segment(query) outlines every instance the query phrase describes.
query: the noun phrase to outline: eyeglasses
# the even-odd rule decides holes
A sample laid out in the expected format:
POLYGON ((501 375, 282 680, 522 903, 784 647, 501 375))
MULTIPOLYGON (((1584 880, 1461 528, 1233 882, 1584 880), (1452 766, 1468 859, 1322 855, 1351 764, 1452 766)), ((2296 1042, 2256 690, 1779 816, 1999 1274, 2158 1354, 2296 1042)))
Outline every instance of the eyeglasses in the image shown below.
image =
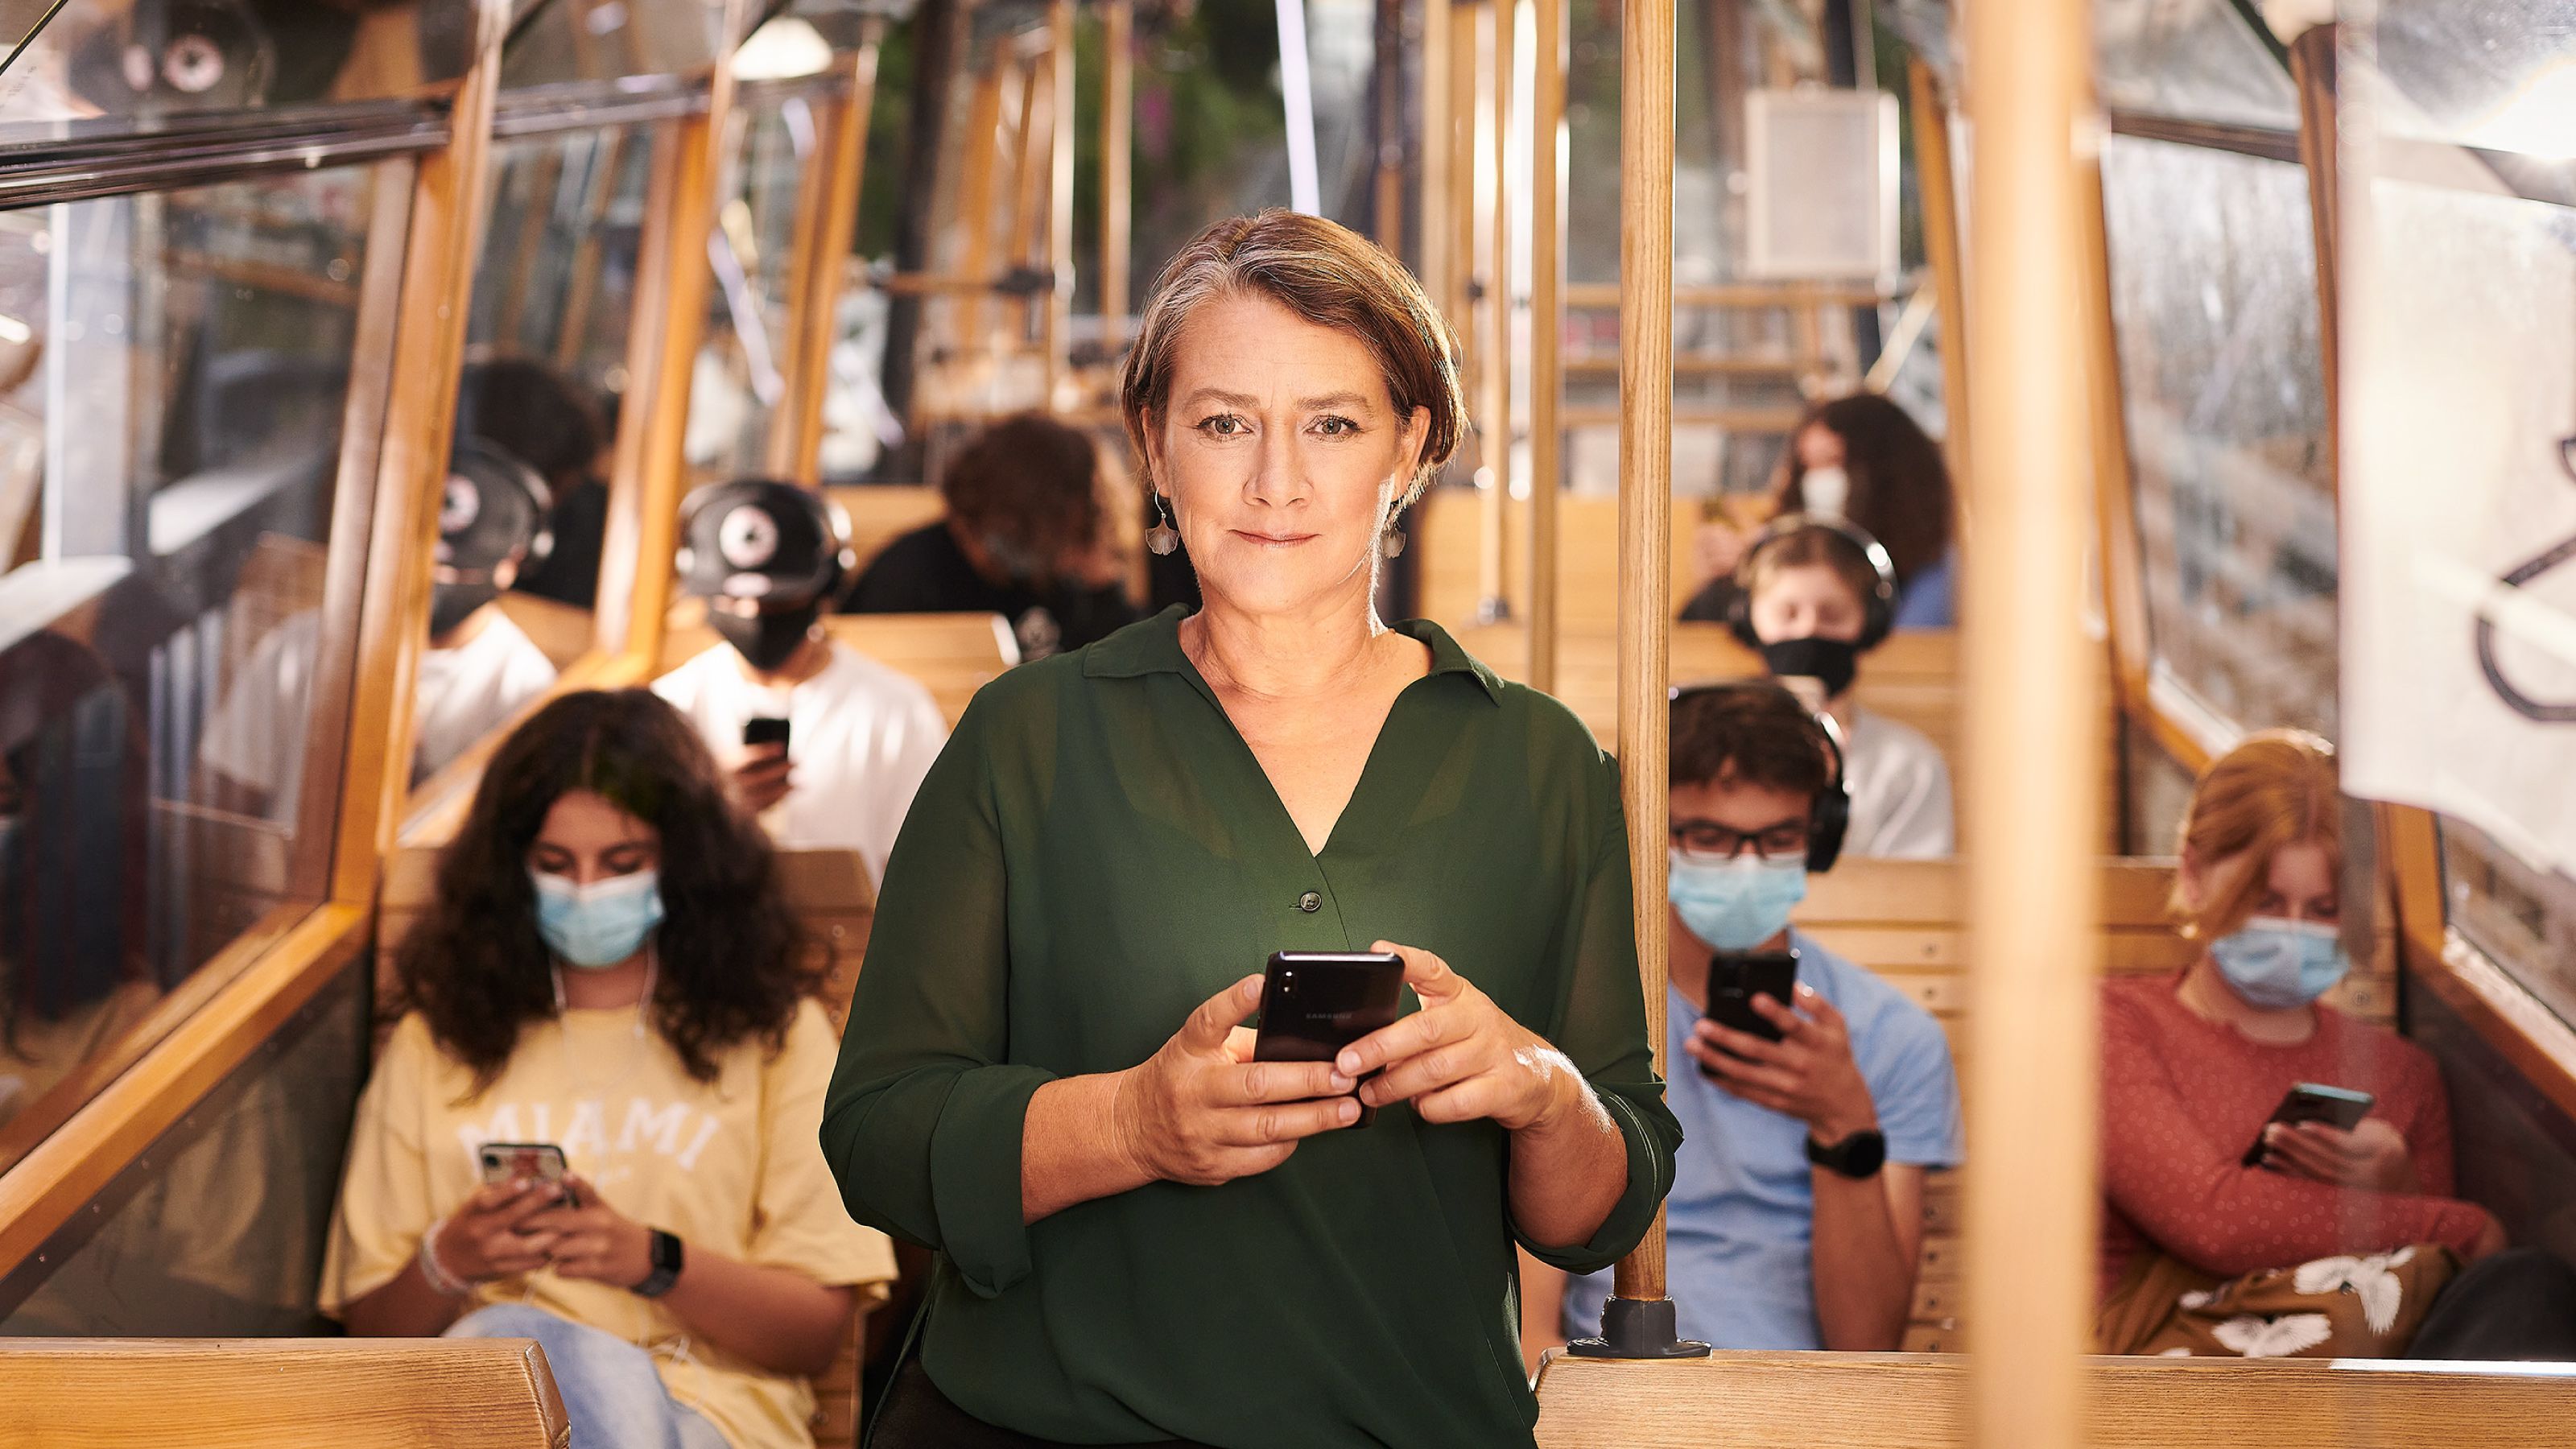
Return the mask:
POLYGON ((1769 864, 1804 858, 1808 847, 1808 834, 1805 822, 1789 822, 1746 833, 1707 820, 1678 821, 1669 828, 1673 847, 1686 858, 1701 863, 1733 863, 1750 846, 1757 858, 1769 864))

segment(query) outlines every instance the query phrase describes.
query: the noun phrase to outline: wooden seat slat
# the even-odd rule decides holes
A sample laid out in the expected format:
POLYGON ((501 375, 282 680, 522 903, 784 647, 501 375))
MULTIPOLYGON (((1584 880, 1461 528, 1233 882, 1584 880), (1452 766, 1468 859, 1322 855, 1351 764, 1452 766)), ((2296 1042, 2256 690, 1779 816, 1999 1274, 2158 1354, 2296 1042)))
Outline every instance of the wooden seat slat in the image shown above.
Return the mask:
MULTIPOLYGON (((2269 1449, 2514 1449, 2565 1442, 2576 1371, 2567 1366, 2406 1364, 2277 1359, 2259 1361, 2091 1359, 2088 1443, 2095 1449, 2169 1449, 2173 1446, 2262 1444, 2269 1449)), ((1544 1449, 1770 1449, 1789 1444, 1831 1444, 1840 1449, 1948 1449, 1965 1444, 1968 1360, 1956 1357, 1722 1352, 1707 1359, 1650 1363, 1551 1357, 1540 1372, 1537 1441, 1544 1449)), ((1925 1328, 1908 1341, 1952 1347, 1956 1334, 1925 1328)))
POLYGON ((196 1449, 267 1449, 271 1446, 345 1446, 349 1449, 558 1449, 570 1441, 565 1408, 542 1351, 529 1340, 443 1339, 0 1339, 0 1441, 83 1449, 160 1449, 181 1443, 196 1449))

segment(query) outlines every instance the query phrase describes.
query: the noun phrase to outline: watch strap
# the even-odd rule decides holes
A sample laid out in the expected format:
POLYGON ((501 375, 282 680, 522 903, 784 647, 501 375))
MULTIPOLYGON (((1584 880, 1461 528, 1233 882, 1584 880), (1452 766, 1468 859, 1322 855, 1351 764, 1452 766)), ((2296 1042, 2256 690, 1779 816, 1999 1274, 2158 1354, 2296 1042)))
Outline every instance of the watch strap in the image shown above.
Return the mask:
POLYGON ((656 1298, 668 1292, 676 1281, 684 1263, 684 1249, 682 1241, 677 1235, 657 1228, 651 1230, 650 1245, 651 1270, 645 1278, 631 1290, 641 1297, 656 1298))
POLYGON ((1882 1132, 1874 1128, 1856 1131, 1830 1146, 1819 1145, 1811 1135, 1805 1140, 1805 1153, 1810 1162, 1848 1178, 1863 1180, 1876 1176, 1884 1166, 1886 1155, 1886 1141, 1882 1132))

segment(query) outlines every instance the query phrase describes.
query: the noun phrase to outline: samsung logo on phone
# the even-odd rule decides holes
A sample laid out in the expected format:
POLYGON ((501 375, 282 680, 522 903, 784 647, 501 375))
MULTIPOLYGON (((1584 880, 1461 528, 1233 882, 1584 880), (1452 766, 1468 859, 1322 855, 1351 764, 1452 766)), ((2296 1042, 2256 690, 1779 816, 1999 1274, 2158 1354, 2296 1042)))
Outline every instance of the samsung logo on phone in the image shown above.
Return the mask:
POLYGON ((1338 1011, 1310 1011, 1303 1014, 1303 1021, 1339 1025, 1362 1013, 1358 1009, 1338 1011))

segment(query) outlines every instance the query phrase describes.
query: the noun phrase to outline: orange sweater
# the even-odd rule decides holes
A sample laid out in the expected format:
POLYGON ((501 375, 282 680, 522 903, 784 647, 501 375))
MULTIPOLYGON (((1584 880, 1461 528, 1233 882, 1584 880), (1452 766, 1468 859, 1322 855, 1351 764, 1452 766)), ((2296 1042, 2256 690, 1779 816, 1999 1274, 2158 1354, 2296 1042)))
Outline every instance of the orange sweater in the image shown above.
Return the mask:
POLYGON ((2446 1094, 2431 1057, 2393 1033, 2319 1005, 2315 1035, 2296 1046, 2264 1046, 2196 1015, 2177 998, 2180 975, 2116 980, 2103 988, 2103 1216, 2099 1287, 2106 1297, 2138 1252, 2155 1247, 2194 1267, 2227 1278, 2341 1253, 2386 1251, 2413 1242, 2441 1242, 2465 1253, 2487 1221, 2483 1209, 2453 1198, 2452 1144, 2446 1094), (2373 1115, 2393 1124, 2408 1143, 2424 1195, 2341 1188, 2239 1163, 2287 1089, 2297 1081, 2334 1085, 2373 1093, 2373 1115))

